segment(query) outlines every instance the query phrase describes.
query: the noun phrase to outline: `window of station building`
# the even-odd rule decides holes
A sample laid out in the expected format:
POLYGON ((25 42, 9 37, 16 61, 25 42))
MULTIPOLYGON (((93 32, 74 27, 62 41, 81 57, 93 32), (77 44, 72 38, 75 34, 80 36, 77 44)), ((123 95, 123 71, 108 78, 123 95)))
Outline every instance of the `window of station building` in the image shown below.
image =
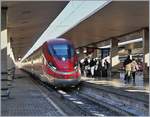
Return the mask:
MULTIPOLYGON (((139 64, 143 63, 144 54, 143 47, 143 40, 139 35, 139 38, 127 38, 127 39, 123 37, 123 38, 119 40, 118 47, 118 52, 120 63, 120 68, 124 67, 123 66, 123 63, 129 54, 130 56, 131 61, 133 59, 135 59, 138 64, 141 65, 139 64)), ((140 68, 141 70, 144 68, 140 68)))
POLYGON ((110 55, 110 48, 102 48, 101 51, 101 57, 102 59, 110 55))
POLYGON ((119 57, 120 61, 123 61, 126 57, 127 55, 131 55, 131 59, 134 58, 134 59, 138 59, 143 60, 143 42, 142 38, 138 38, 140 39, 128 40, 130 41, 121 42, 117 45, 119 45, 118 50, 119 57))
MULTIPOLYGON (((103 59, 110 59, 110 53, 111 43, 110 45, 111 41, 109 40, 105 41, 104 41, 97 43, 97 48, 99 48, 97 51, 97 56, 102 60, 103 59)), ((111 60, 107 60, 109 61, 111 60)))

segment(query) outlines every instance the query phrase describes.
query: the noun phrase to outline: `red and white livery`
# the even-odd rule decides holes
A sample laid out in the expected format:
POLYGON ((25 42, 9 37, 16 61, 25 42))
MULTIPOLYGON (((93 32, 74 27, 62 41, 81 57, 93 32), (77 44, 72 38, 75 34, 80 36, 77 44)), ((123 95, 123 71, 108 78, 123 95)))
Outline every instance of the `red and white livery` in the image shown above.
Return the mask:
POLYGON ((73 44, 67 40, 62 38, 58 38, 56 39, 50 40, 44 43, 41 47, 31 54, 28 58, 23 61, 23 69, 39 77, 42 81, 47 82, 57 87, 61 87, 72 86, 77 85, 80 81, 80 74, 78 64, 78 60, 73 44))

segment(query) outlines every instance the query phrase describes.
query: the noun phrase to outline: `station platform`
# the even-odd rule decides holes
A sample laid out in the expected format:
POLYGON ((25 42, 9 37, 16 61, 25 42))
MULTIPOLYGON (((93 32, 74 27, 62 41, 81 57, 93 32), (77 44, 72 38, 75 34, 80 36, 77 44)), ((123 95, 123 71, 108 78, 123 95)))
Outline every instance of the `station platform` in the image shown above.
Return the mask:
POLYGON ((119 108, 119 112, 121 109, 121 111, 123 110, 133 116, 145 116, 149 115, 149 96, 150 92, 148 82, 143 82, 142 77, 137 77, 136 81, 133 84, 132 79, 130 83, 125 83, 123 79, 105 78, 90 78, 82 77, 81 88, 80 92, 87 96, 87 94, 89 98, 97 102, 95 103, 100 103, 105 106, 107 105, 108 108, 112 107, 116 107, 119 108), (100 101, 97 101, 98 100, 100 101))
MULTIPOLYGON (((4 116, 61 116, 66 114, 61 111, 61 110, 50 98, 45 95, 40 88, 32 79, 29 75, 18 69, 17 68, 15 74, 15 78, 13 81, 12 85, 10 89, 10 95, 8 99, 2 99, 1 104, 1 115, 4 116)), ((102 78, 100 79, 83 77, 80 79, 86 83, 90 83, 95 85, 102 86, 106 87, 113 91, 117 86, 118 90, 126 91, 131 92, 136 92, 136 96, 140 97, 143 100, 148 99, 149 91, 149 87, 148 83, 146 84, 142 84, 141 82, 143 81, 136 79, 135 85, 132 84, 132 82, 129 84, 125 84, 122 79, 118 79, 102 78), (143 98, 141 94, 141 93, 144 93, 143 98), (145 96, 146 94, 146 98, 145 96)))
POLYGON ((109 78, 111 77, 104 78, 106 77, 100 78, 96 78, 86 77, 82 76, 81 80, 87 82, 94 84, 101 85, 110 86, 116 88, 114 87, 118 88, 121 87, 119 88, 124 88, 124 89, 132 92, 132 90, 135 90, 137 92, 141 92, 150 93, 149 86, 149 79, 148 79, 145 81, 144 81, 141 73, 140 73, 138 74, 137 74, 135 78, 135 82, 134 83, 131 78, 131 81, 129 83, 125 83, 124 79, 122 78, 109 78))
POLYGON ((40 89, 37 84, 35 84, 31 78, 25 73, 17 69, 15 74, 15 78, 13 81, 12 86, 10 89, 10 95, 8 99, 2 99, 1 104, 1 115, 4 116, 60 116, 65 114, 54 104, 52 100, 45 95, 40 89))

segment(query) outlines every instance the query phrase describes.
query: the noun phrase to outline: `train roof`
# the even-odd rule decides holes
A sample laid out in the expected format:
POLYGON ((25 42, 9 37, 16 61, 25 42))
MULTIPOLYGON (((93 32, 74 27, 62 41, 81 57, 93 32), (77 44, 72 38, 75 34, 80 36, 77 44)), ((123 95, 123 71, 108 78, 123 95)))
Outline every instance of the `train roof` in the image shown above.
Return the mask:
MULTIPOLYGON (((51 39, 45 42, 49 43, 48 44, 61 43, 68 43, 72 44, 69 40, 62 38, 54 38, 56 39, 51 39)), ((41 49, 43 45, 38 48, 25 59, 27 59, 31 57, 34 53, 41 49)))
POLYGON ((70 43, 70 41, 66 39, 62 38, 55 38, 57 39, 52 39, 47 41, 48 44, 57 43, 70 43))

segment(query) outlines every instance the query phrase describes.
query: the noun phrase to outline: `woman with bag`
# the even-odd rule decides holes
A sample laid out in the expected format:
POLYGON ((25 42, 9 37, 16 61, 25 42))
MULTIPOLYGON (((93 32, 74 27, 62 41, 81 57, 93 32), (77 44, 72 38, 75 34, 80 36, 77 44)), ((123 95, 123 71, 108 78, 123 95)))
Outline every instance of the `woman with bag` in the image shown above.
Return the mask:
POLYGON ((133 82, 135 82, 135 76, 137 70, 138 72, 138 65, 136 61, 134 60, 136 59, 132 59, 131 68, 132 74, 133 82))
POLYGON ((125 72, 125 80, 124 78, 126 84, 126 80, 129 84, 130 81, 131 75, 131 67, 132 59, 131 61, 129 54, 127 58, 124 62, 125 72))

